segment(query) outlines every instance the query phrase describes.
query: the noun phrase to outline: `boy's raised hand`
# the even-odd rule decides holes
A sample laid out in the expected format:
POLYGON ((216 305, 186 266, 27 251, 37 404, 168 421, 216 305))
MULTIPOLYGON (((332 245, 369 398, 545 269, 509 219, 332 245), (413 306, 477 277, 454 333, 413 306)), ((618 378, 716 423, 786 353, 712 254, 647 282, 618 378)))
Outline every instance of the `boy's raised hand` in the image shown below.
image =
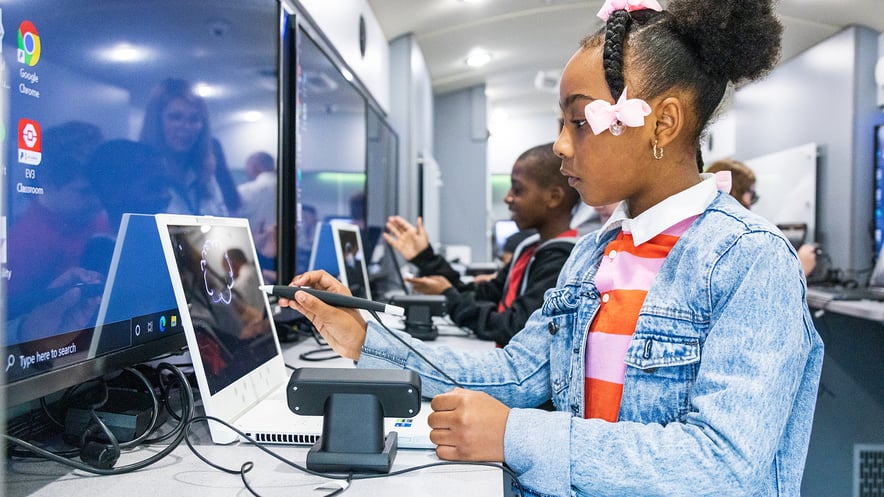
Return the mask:
POLYGON ((400 216, 392 216, 388 218, 386 225, 386 232, 383 233, 384 240, 404 257, 408 260, 412 259, 429 246, 428 236, 424 228, 421 216, 417 220, 417 226, 414 226, 400 216))

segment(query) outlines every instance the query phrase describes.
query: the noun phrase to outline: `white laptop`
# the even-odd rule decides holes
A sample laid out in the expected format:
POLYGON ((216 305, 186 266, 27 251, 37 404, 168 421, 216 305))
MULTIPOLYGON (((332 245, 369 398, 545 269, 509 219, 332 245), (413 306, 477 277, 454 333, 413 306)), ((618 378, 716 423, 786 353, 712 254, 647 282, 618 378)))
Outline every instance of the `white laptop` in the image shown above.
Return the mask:
MULTIPOLYGON (((288 408, 285 392, 290 375, 286 369, 267 299, 255 284, 238 285, 245 270, 261 273, 247 219, 184 215, 157 214, 156 221, 189 349, 205 414, 226 421, 259 442, 312 445, 322 432, 322 416, 298 416, 288 408), (230 254, 236 248, 246 255, 248 268, 235 269, 230 254), (260 293, 263 304, 260 308, 248 305, 248 294, 260 293)), ((431 410, 425 401, 418 415, 413 418, 385 419, 385 432, 397 431, 399 448, 435 448, 429 439, 428 415, 431 410)), ((223 444, 238 441, 239 435, 218 423, 208 422, 212 441, 223 444)))

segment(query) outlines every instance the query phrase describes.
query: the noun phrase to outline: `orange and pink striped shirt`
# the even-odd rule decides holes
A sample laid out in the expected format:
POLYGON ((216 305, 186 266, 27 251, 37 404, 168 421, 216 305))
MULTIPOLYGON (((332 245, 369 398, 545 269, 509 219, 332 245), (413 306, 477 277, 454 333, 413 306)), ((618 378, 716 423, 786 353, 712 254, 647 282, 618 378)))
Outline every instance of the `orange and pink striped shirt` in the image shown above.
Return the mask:
POLYGON ((601 418, 613 422, 617 420, 621 400, 626 369, 624 358, 636 326, 640 310, 646 295, 670 250, 698 216, 694 215, 676 224, 645 242, 635 246, 632 234, 624 229, 606 247, 601 264, 596 275, 595 283, 601 297, 600 308, 589 327, 585 360, 585 418, 601 418))

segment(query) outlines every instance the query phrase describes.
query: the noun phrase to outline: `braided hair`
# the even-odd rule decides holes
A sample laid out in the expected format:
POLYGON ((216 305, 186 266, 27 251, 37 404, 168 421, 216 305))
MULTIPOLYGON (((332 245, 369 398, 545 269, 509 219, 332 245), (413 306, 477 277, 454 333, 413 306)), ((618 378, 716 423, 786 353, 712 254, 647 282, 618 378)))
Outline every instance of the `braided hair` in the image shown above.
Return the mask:
POLYGON ((729 83, 736 84, 761 78, 774 67, 779 58, 782 26, 774 11, 773 0, 671 0, 666 11, 641 10, 630 12, 619 10, 612 13, 601 30, 583 40, 583 48, 596 47, 603 44, 603 65, 607 84, 615 101, 620 97, 625 85, 624 73, 628 68, 634 88, 630 88, 630 97, 649 100, 675 88, 687 91, 692 100, 687 103, 694 112, 695 120, 687 130, 698 143, 701 134, 719 106, 729 83))

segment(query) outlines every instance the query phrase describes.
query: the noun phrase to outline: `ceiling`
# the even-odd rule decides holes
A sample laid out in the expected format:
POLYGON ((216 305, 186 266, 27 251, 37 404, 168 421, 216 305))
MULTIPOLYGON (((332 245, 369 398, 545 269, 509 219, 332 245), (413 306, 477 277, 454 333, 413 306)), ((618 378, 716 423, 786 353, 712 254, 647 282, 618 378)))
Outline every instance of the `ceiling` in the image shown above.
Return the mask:
MULTIPOLYGON (((434 92, 438 94, 484 83, 491 111, 504 111, 509 116, 553 112, 557 112, 557 90, 555 79, 583 37, 599 28, 602 22, 595 16, 603 0, 481 0, 471 3, 460 0, 368 0, 388 41, 407 33, 413 33, 424 54, 433 82, 434 92), (481 48, 492 53, 491 62, 481 69, 470 68, 465 63, 466 56, 473 48, 481 48), (534 85, 539 71, 545 71, 552 77, 543 92, 534 85)), ((781 61, 786 60, 850 25, 863 25, 884 33, 884 0, 780 0, 777 7, 785 28, 781 61)))

